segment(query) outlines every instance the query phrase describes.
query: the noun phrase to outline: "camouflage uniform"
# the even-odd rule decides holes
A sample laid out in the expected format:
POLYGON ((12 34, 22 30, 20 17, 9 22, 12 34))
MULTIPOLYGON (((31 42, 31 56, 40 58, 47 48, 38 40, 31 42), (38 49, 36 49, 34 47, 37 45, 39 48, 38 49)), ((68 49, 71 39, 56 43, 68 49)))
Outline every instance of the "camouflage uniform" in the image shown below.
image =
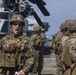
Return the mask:
MULTIPOLYGON (((15 71, 18 71, 18 73, 21 69, 25 74, 26 75, 27 75, 32 68, 34 64, 35 60, 34 62, 35 58, 35 55, 36 53, 33 47, 33 42, 29 41, 29 40, 26 35, 25 35, 22 33, 20 33, 20 34, 16 36, 12 35, 12 33, 10 33, 10 34, 4 37, 0 40, 0 67, 2 70, 0 74, 7 75, 14 75, 15 71)), ((20 23, 22 22, 23 26, 24 24, 25 23, 20 20, 23 20, 19 18, 22 18, 22 16, 18 14, 14 15, 13 14, 13 18, 16 18, 16 21, 18 16, 18 20, 21 21, 20 23)), ((13 20, 11 21, 9 22, 11 23, 13 21, 15 21, 13 20)))
POLYGON ((63 44, 66 40, 67 39, 69 38, 68 31, 68 25, 66 25, 66 20, 65 22, 61 24, 60 28, 61 30, 56 34, 52 40, 52 44, 53 48, 55 51, 56 57, 57 71, 57 75, 63 75, 63 73, 65 70, 65 65, 62 63, 61 58, 63 50, 62 48, 64 48, 64 45, 63 44))
POLYGON ((72 35, 65 41, 64 50, 62 54, 62 56, 61 60, 64 64, 65 66, 65 70, 63 74, 64 75, 75 75, 76 73, 76 69, 75 71, 76 67, 76 54, 75 50, 76 42, 76 33, 72 35))
POLYGON ((69 33, 71 34, 68 39, 63 43, 65 43, 64 46, 61 60, 65 66, 65 70, 63 75, 76 75, 76 20, 69 20, 68 22, 69 26, 69 30, 70 32, 69 33))
POLYGON ((53 48, 55 51, 56 59, 57 71, 57 75, 62 75, 63 74, 63 70, 65 69, 62 68, 63 66, 60 59, 61 59, 61 56, 60 56, 62 52, 61 45, 61 39, 63 35, 63 34, 60 30, 55 36, 53 40, 52 39, 52 44, 53 48), (60 38, 59 39, 59 37, 60 37, 60 38))
MULTIPOLYGON (((41 36, 41 32, 39 33, 37 33, 30 37, 30 38, 34 43, 34 47, 37 53, 37 57, 36 60, 33 71, 34 73, 34 75, 41 75, 41 73, 43 66, 43 52, 42 48, 44 45, 44 41, 41 36)), ((41 31, 41 27, 39 26, 35 26, 34 28, 35 32, 37 32, 41 31)))

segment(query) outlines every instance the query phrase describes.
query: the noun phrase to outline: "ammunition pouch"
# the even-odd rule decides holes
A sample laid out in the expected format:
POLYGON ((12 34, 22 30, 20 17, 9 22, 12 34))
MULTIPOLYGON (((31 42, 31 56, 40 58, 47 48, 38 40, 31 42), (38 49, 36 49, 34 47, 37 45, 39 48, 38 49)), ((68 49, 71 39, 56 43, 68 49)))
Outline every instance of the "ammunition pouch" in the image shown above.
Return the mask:
POLYGON ((13 53, 11 52, 15 53, 17 48, 16 44, 6 45, 7 44, 3 45, 3 51, 7 53, 13 53))
POLYGON ((22 53, 18 52, 19 53, 15 52, 17 53, 0 53, 0 67, 13 68, 17 67, 18 66, 23 66, 25 61, 25 55, 24 54, 26 53, 22 53))
POLYGON ((0 53, 0 67, 12 67, 12 68, 16 67, 16 55, 15 54, 5 53, 7 54, 3 53, 0 53))

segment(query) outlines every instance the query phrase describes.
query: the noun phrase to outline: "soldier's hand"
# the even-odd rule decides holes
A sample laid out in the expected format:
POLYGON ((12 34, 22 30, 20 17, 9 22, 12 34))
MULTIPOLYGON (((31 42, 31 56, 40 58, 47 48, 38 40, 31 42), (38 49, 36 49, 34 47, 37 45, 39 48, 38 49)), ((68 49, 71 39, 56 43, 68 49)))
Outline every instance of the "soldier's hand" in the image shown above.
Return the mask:
POLYGON ((18 75, 25 75, 25 74, 21 69, 18 73, 18 75))

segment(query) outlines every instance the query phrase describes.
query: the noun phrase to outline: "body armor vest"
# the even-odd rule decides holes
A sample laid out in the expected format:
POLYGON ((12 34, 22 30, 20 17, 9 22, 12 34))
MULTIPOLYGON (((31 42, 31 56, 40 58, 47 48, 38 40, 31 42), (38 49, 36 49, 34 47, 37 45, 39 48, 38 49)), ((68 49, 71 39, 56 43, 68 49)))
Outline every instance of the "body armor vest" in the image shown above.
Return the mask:
POLYGON ((5 39, 3 43, 2 44, 2 50, 3 50, 0 54, 0 67, 4 67, 11 68, 9 67, 14 68, 16 67, 16 66, 24 64, 25 60, 25 55, 26 49, 25 45, 26 46, 25 44, 27 43, 27 39, 25 40, 21 40, 24 38, 23 37, 17 38, 19 39, 15 38, 5 39))

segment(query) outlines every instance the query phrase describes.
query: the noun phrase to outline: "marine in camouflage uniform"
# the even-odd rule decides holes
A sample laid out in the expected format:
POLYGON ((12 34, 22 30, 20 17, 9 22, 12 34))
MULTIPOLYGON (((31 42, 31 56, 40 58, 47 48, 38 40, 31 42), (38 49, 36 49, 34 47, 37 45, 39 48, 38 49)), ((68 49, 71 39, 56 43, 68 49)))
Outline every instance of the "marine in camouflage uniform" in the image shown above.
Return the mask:
POLYGON ((65 70, 63 74, 64 75, 76 75, 76 19, 72 20, 68 20, 68 23, 67 23, 69 26, 68 30, 69 28, 69 34, 70 34, 68 39, 64 42, 64 46, 61 60, 65 66, 65 70))
POLYGON ((61 58, 63 50, 63 49, 61 48, 65 46, 63 44, 65 40, 69 38, 68 31, 69 33, 68 29, 68 25, 64 24, 67 22, 65 20, 65 22, 61 24, 60 29, 59 33, 58 31, 57 34, 56 33, 52 40, 52 46, 55 51, 56 57, 57 71, 57 75, 63 75, 63 73, 65 70, 65 65, 61 62, 61 58))
POLYGON ((42 49, 44 45, 44 39, 42 39, 41 32, 41 27, 37 25, 38 26, 34 26, 35 35, 34 33, 34 35, 30 37, 30 41, 31 39, 34 43, 34 47, 37 53, 37 57, 36 60, 33 71, 34 73, 34 75, 41 75, 41 73, 43 66, 43 50, 42 49))
POLYGON ((33 47, 33 42, 29 41, 29 40, 26 35, 23 34, 23 26, 25 25, 23 16, 19 14, 15 14, 11 17, 10 22, 12 32, 4 37, 0 40, 0 67, 2 70, 0 74, 3 75, 15 75, 13 74, 17 71, 19 75, 27 75, 32 68, 33 64, 34 66, 35 56, 36 53, 33 47))
POLYGON ((62 75, 63 67, 62 69, 62 64, 60 58, 61 51, 60 47, 61 49, 61 45, 59 41, 61 41, 62 36, 62 32, 60 31, 59 31, 52 40, 52 46, 55 51, 56 59, 57 71, 57 75, 62 75), (61 37, 59 40, 58 42, 58 39, 55 38, 59 38, 57 37, 61 37))

